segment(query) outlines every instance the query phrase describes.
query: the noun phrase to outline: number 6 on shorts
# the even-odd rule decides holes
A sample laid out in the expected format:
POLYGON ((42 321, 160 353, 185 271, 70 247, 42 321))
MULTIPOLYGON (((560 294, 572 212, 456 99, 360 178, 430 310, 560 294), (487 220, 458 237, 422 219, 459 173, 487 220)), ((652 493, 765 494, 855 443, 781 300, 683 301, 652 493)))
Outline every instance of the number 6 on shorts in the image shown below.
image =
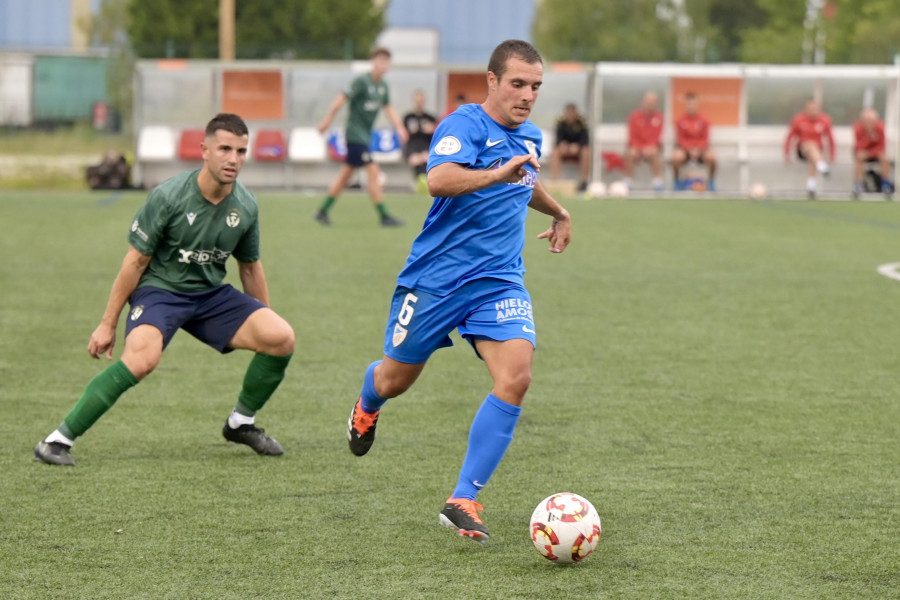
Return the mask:
POLYGON ((412 293, 407 293, 398 315, 398 323, 403 326, 408 326, 415 310, 413 306, 418 299, 418 297, 412 293))

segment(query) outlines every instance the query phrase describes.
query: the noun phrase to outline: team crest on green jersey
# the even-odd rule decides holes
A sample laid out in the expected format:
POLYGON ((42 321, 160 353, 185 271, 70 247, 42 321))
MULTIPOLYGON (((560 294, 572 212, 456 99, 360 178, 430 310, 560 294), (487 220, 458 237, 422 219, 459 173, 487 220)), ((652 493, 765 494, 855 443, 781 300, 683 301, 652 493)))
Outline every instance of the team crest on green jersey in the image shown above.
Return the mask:
POLYGON ((231 209, 226 217, 226 224, 231 228, 236 228, 240 223, 240 212, 236 209, 231 209))

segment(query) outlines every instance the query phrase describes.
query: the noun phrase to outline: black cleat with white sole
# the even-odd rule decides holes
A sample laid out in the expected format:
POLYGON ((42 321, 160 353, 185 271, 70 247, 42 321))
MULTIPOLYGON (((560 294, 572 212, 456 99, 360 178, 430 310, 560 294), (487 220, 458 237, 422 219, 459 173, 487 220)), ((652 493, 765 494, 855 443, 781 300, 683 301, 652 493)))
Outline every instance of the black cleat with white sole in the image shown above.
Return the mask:
POLYGON ((265 434, 265 430, 252 424, 244 424, 237 428, 231 428, 226 420, 222 433, 225 439, 228 441, 249 446, 260 455, 280 456, 284 452, 282 446, 274 439, 265 434))
POLYGON ((76 463, 69 453, 70 448, 72 447, 60 442, 51 442, 41 441, 36 446, 34 450, 34 459, 47 464, 65 466, 75 466, 76 463))

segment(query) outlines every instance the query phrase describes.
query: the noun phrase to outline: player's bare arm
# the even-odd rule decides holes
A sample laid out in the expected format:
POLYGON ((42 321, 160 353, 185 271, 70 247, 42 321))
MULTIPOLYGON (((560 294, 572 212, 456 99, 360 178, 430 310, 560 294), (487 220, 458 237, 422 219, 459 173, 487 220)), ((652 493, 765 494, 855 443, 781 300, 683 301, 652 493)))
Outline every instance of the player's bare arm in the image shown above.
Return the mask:
POLYGON ((409 140, 409 134, 400 118, 391 105, 385 105, 383 109, 385 114, 397 132, 401 144, 405 145, 409 140))
POLYGON ((433 197, 454 197, 470 193, 501 183, 516 183, 528 174, 525 165, 530 163, 536 171, 540 168, 536 158, 531 153, 513 157, 509 162, 496 169, 474 170, 455 163, 443 163, 431 169, 428 173, 427 177, 429 192, 433 197))
POLYGON ((334 100, 330 106, 326 115, 318 126, 319 133, 324 134, 327 130, 339 110, 347 102, 347 96, 341 92, 334 100))
POLYGON ((256 261, 247 263, 238 261, 240 279, 245 293, 257 299, 267 306, 270 306, 269 295, 265 273, 261 261, 256 261))
POLYGON ((571 217, 567 210, 554 199, 541 184, 537 181, 528 207, 552 217, 551 226, 545 231, 538 235, 538 239, 548 239, 550 246, 549 250, 554 253, 562 253, 569 244, 571 239, 571 217))
POLYGON ((88 346, 88 351, 93 358, 98 359, 100 355, 105 353, 107 359, 111 359, 115 341, 116 329, 121 312, 128 299, 137 287, 141 277, 151 261, 151 257, 141 253, 134 247, 130 246, 114 282, 105 311, 100 323, 91 335, 88 346))

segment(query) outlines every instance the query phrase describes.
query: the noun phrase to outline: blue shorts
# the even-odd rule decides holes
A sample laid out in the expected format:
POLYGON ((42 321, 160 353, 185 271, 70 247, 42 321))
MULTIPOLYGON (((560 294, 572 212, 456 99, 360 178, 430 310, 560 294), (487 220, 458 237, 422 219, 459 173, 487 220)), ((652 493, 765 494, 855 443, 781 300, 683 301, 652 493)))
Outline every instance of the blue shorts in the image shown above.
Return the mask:
POLYGON ((454 345, 448 335, 454 328, 474 346, 474 339, 487 339, 499 341, 514 339, 526 339, 536 348, 536 336, 530 295, 522 285, 495 279, 486 279, 469 282, 447 296, 439 296, 399 286, 395 290, 385 334, 384 354, 397 361, 410 364, 424 363, 436 349, 454 345))
POLYGON ((347 143, 347 152, 345 160, 345 163, 354 167, 360 167, 368 164, 372 162, 371 153, 368 144, 352 143, 347 143))
POLYGON ((251 314, 266 306, 257 299, 238 291, 230 285, 223 285, 216 288, 199 292, 174 292, 154 287, 142 287, 134 291, 129 300, 131 309, 126 319, 126 337, 136 326, 150 324, 163 333, 163 348, 167 346, 178 329, 183 329, 198 339, 222 353, 231 352, 228 344, 238 330, 251 314))

